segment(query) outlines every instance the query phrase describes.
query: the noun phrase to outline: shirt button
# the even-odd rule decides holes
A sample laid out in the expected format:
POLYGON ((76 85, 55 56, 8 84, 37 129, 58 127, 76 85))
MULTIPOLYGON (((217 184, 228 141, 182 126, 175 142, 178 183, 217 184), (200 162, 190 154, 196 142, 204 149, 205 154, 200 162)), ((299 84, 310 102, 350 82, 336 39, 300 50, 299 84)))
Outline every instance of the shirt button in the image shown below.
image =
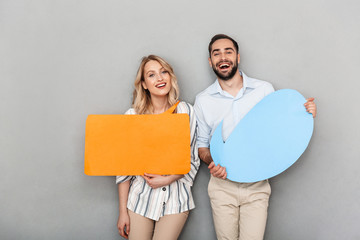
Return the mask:
POLYGON ((166 188, 164 187, 161 189, 164 191, 166 191, 166 188))

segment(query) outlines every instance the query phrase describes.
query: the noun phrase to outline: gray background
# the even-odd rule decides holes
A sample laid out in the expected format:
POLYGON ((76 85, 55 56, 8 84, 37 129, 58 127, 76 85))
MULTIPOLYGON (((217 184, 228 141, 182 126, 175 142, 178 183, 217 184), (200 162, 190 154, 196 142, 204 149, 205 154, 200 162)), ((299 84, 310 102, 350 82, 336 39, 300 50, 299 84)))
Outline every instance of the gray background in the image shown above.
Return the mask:
MULTIPOLYGON (((300 159, 287 171, 271 180, 272 191, 265 240, 297 239, 359 239, 360 199, 358 170, 360 166, 359 96, 360 32, 360 5, 358 1, 314 0, 289 1, 285 0, 221 1, 209 0, 187 1, 156 0, 150 1, 86 0, 0 0, 0 133, 0 239, 120 239, 116 227, 118 212, 117 188, 112 177, 90 177, 83 174, 84 134, 87 114, 121 114, 130 107, 133 82, 141 57, 152 53, 162 56, 172 64, 179 79, 183 100, 193 103, 197 93, 212 83, 215 77, 207 63, 207 44, 215 33, 226 33, 237 39, 240 45, 241 67, 249 76, 269 81, 276 89, 289 88, 297 89, 306 97, 315 96, 318 107, 318 116, 315 121, 315 131, 309 147, 300 159)), ((202 164, 193 189, 197 209, 192 211, 180 239, 215 239, 207 193, 208 171, 202 164)))

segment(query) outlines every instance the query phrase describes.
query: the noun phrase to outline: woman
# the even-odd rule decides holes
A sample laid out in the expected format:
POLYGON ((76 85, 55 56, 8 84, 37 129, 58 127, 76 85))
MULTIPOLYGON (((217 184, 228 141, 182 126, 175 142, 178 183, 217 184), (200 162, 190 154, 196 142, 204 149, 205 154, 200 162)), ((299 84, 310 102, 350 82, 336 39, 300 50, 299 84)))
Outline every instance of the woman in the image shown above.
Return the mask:
MULTIPOLYGON (((147 239, 167 239, 165 240, 177 239, 187 219, 189 211, 195 207, 191 192, 191 187, 200 163, 197 153, 197 148, 195 143, 196 135, 196 122, 194 112, 191 105, 184 102, 180 102, 176 109, 176 113, 187 113, 190 117, 191 143, 191 169, 189 173, 184 175, 158 175, 146 173, 142 176, 117 176, 116 181, 119 191, 119 215, 118 224, 119 234, 126 238, 138 240, 147 239)), ((164 112, 178 101, 179 94, 179 90, 176 77, 171 66, 163 59, 153 54, 143 58, 137 73, 135 81, 135 89, 133 93, 133 108, 129 109, 125 114, 159 114, 164 112)))

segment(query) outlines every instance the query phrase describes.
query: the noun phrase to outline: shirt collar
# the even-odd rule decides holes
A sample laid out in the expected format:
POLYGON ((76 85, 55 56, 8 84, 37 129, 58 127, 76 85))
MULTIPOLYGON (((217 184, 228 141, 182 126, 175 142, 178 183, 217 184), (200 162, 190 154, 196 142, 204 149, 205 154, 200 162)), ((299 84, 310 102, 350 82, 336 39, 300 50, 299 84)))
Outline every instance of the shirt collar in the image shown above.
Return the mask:
POLYGON ((242 73, 243 81, 243 85, 244 89, 249 88, 254 88, 256 87, 254 82, 253 79, 249 78, 243 71, 242 73))
MULTIPOLYGON (((254 82, 242 71, 240 69, 239 71, 243 78, 243 89, 245 90, 247 88, 255 88, 254 82)), ((219 93, 220 94, 224 94, 224 92, 219 83, 218 78, 217 78, 213 85, 210 87, 209 92, 211 94, 215 94, 219 93)))

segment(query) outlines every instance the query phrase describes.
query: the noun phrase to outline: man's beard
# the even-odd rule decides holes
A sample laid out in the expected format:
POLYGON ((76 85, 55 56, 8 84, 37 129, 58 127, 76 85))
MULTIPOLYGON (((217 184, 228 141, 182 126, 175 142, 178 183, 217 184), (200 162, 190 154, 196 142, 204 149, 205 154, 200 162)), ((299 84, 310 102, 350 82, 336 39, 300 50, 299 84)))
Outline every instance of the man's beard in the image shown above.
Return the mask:
POLYGON ((238 70, 238 64, 236 61, 235 64, 230 72, 226 74, 220 73, 222 72, 217 71, 216 66, 215 67, 212 63, 212 68, 214 72, 220 80, 226 81, 233 78, 236 73, 238 70))

